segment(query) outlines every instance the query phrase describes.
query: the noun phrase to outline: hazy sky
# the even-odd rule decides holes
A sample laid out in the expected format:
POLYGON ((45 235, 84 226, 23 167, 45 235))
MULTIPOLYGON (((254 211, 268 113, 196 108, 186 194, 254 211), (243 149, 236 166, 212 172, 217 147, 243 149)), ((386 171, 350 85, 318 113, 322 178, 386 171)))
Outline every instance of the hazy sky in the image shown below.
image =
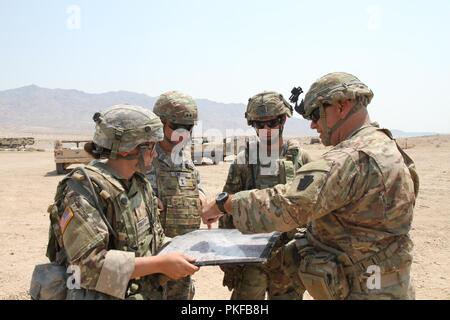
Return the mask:
POLYGON ((353 73, 374 90, 375 97, 370 107, 372 118, 387 127, 410 131, 450 132, 450 1, 398 1, 252 1, 222 0, 106 1, 0 0, 0 90, 9 89, 31 84, 52 88, 72 88, 94 93, 118 90, 136 91, 154 96, 171 89, 182 90, 198 98, 205 98, 222 102, 246 102, 249 97, 262 90, 273 89, 288 95, 293 85, 301 85, 305 90, 319 77, 329 72, 342 71, 353 73))

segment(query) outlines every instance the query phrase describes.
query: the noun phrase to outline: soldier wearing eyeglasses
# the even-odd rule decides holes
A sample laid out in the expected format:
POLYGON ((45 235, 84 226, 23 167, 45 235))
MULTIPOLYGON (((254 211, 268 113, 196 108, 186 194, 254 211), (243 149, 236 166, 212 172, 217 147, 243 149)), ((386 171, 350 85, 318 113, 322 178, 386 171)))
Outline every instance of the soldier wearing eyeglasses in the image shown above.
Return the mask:
MULTIPOLYGON (((255 129, 259 141, 252 143, 247 143, 245 150, 239 153, 236 160, 230 167, 226 183, 222 191, 233 194, 243 190, 262 189, 289 182, 294 179, 296 170, 310 161, 308 154, 293 141, 283 141, 283 130, 287 118, 292 116, 292 107, 278 92, 267 91, 258 94, 249 99, 245 116, 249 125, 255 129)), ((223 285, 233 290, 231 300, 264 300, 267 291, 268 299, 277 299, 296 300, 302 298, 304 290, 298 290, 284 273, 276 267, 276 261, 269 261, 269 265, 251 265, 221 266, 224 273, 223 285)), ((233 219, 229 214, 219 221, 219 228, 234 228, 233 219)), ((291 232, 282 234, 278 246, 285 244, 291 239, 296 232, 295 228, 291 232)))
POLYGON ((156 198, 145 175, 156 155, 154 145, 163 138, 162 123, 156 115, 145 108, 129 105, 117 105, 93 116, 96 126, 93 140, 85 145, 85 150, 97 159, 88 165, 75 168, 58 184, 53 204, 49 206, 50 226, 47 255, 51 263, 36 266, 32 278, 30 294, 33 299, 45 300, 50 299, 90 300, 131 299, 135 300, 150 299, 166 299, 165 281, 159 275, 164 274, 171 279, 181 279, 196 272, 199 268, 192 264, 195 260, 178 253, 155 256, 166 241, 160 222, 156 198), (71 269, 74 273, 72 281, 67 274, 71 269))
MULTIPOLYGON (((171 91, 163 94, 158 98, 152 111, 161 118, 163 125, 164 138, 156 145, 157 157, 154 161, 151 169, 147 174, 156 195, 160 201, 161 221, 166 236, 173 237, 199 229, 201 220, 200 214, 205 195, 201 185, 199 172, 195 167, 186 146, 190 139, 191 132, 198 118, 198 111, 196 103, 193 98, 186 94, 176 91, 171 91)), ((172 281, 168 283, 168 289, 167 298, 174 300, 191 300, 196 292, 191 278, 187 277, 179 281, 172 281)))
POLYGON ((290 230, 296 227, 307 227, 306 233, 298 234, 286 247, 278 259, 298 288, 305 288, 314 299, 414 299, 414 288, 410 274, 412 262, 412 242, 409 235, 419 188, 419 180, 413 161, 397 144, 389 131, 370 121, 367 108, 373 97, 373 92, 354 75, 340 72, 325 75, 313 84, 300 104, 294 109, 311 122, 311 128, 317 130, 324 145, 333 147, 316 161, 312 161, 299 169, 293 181, 262 190, 243 191, 229 196, 222 195, 205 206, 202 217, 205 222, 211 223, 223 215, 232 216, 234 225, 243 233, 253 233, 290 230))

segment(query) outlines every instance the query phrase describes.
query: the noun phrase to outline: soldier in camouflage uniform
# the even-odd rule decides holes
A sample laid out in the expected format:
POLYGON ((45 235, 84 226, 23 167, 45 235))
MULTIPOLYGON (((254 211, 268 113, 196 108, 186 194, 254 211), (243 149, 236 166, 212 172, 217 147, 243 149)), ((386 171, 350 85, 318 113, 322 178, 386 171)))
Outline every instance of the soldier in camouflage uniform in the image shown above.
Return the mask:
MULTIPOLYGON (((190 135, 198 117, 197 105, 193 98, 183 93, 175 91, 171 91, 161 95, 156 102, 153 111, 163 121, 164 140, 158 143, 156 147, 158 154, 151 169, 147 174, 157 197, 161 202, 161 220, 164 231, 167 236, 174 237, 199 229, 201 220, 200 216, 202 199, 206 196, 201 186, 199 174, 192 161, 189 152, 185 146, 190 140, 190 135)), ((168 299, 179 300, 192 300, 195 292, 193 282, 190 276, 178 281, 169 281, 168 286, 168 299)))
MULTIPOLYGON (((162 123, 155 114, 139 106, 119 105, 100 113, 95 113, 96 130, 93 142, 86 145, 85 149, 97 159, 106 158, 106 161, 97 160, 87 166, 76 168, 59 183, 54 204, 49 207, 51 223, 47 255, 54 264, 65 266, 77 266, 80 271, 80 288, 68 289, 66 299, 164 299, 166 291, 158 274, 164 274, 173 279, 181 279, 199 269, 190 263, 194 261, 180 254, 154 256, 166 240, 159 219, 156 198, 149 183, 144 174, 155 155, 154 148, 156 143, 163 138, 162 123)), ((34 290, 32 285, 32 292, 36 298, 45 298, 34 290)))
MULTIPOLYGON (((292 181, 295 176, 295 171, 310 161, 308 154, 293 140, 284 143, 282 133, 287 117, 292 117, 292 107, 278 92, 262 92, 249 99, 245 116, 249 125, 254 127, 259 137, 259 141, 252 146, 248 143, 245 150, 239 153, 236 160, 230 167, 227 180, 223 191, 233 194, 244 190, 261 189, 272 187, 278 184, 292 181), (264 174, 261 169, 263 165, 259 155, 259 143, 268 145, 264 150, 272 150, 272 141, 278 147, 277 154, 269 158, 276 163, 276 169, 271 173, 264 174)), ((264 265, 242 265, 238 266, 223 266, 224 274, 223 284, 233 291, 231 300, 264 300, 267 291, 269 299, 276 299, 293 300, 302 299, 303 291, 295 287, 289 277, 285 276, 281 270, 273 270, 264 265)), ((221 217, 218 227, 230 229, 234 227, 231 214, 221 217)), ((283 233, 277 246, 282 246, 292 239, 296 229, 288 233, 283 233)))
MULTIPOLYGON (((285 270, 299 286, 306 288, 314 299, 414 299, 414 291, 410 274, 413 244, 409 236, 419 185, 417 173, 413 162, 396 143, 389 131, 371 122, 366 108, 373 96, 372 91, 355 76, 345 73, 333 73, 324 76, 313 84, 300 105, 296 105, 296 109, 303 117, 312 121, 311 127, 319 132, 324 145, 334 146, 318 160, 309 163, 299 169, 293 182, 268 189, 247 191, 220 198, 219 206, 232 215, 235 226, 243 232, 251 233, 290 230, 295 227, 307 226, 306 234, 297 234, 295 239, 286 246, 279 258, 285 270)), ((204 221, 211 223, 221 215, 217 203, 211 202, 204 206, 203 217, 204 221)))

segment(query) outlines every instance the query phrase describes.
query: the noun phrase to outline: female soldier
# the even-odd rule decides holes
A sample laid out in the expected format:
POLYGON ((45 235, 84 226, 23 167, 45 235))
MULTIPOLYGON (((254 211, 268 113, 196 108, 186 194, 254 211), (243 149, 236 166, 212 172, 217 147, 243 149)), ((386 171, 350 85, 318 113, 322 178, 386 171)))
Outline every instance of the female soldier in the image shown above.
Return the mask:
POLYGON ((66 299, 165 299, 165 288, 157 274, 163 274, 172 279, 179 279, 194 273, 199 268, 191 264, 194 260, 179 253, 154 256, 164 243, 164 235, 158 216, 156 199, 149 183, 144 175, 156 154, 154 149, 156 142, 162 140, 162 123, 156 115, 142 107, 126 105, 118 105, 103 112, 95 114, 96 130, 93 141, 85 146, 85 150, 98 159, 103 158, 107 161, 94 161, 88 166, 75 169, 59 183, 54 204, 49 208, 51 225, 47 255, 52 262, 78 271, 78 281, 66 291, 66 299))

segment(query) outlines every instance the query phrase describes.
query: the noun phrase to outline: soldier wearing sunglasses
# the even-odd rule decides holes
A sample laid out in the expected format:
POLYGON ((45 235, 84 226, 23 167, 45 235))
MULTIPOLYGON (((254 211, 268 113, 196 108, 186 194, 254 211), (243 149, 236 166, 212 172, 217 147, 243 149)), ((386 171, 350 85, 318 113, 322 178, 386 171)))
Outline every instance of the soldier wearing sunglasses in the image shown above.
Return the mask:
POLYGON ((299 234, 284 248, 279 260, 298 288, 305 288, 314 299, 342 300, 347 299, 363 300, 414 299, 414 286, 411 278, 412 252, 413 244, 409 234, 419 187, 418 175, 413 161, 397 144, 389 130, 380 128, 378 124, 371 122, 367 108, 373 97, 373 91, 355 76, 345 72, 335 72, 322 77, 312 84, 303 101, 295 106, 295 110, 311 123, 311 128, 317 130, 324 145, 333 147, 316 160, 309 163, 299 169, 293 181, 267 189, 246 191, 231 195, 219 195, 214 202, 206 204, 202 216, 204 222, 211 223, 223 214, 232 216, 234 224, 241 232, 253 233, 290 230, 294 227, 307 227, 306 232, 299 234))
MULTIPOLYGON (((160 202, 161 216, 161 221, 165 234, 169 237, 174 237, 199 229, 201 220, 200 215, 202 204, 205 194, 201 186, 199 173, 196 169, 188 152, 185 147, 190 140, 191 132, 198 118, 198 112, 196 103, 192 97, 177 91, 171 91, 161 95, 154 105, 153 112, 160 117, 163 124, 164 139, 156 145, 157 157, 154 161, 151 170, 147 175, 160 202)), ((191 300, 195 292, 192 280, 189 276, 179 281, 169 281, 167 298, 174 300, 191 300)))
MULTIPOLYGON (((245 116, 249 125, 255 129, 258 137, 258 142, 251 144, 247 144, 246 149, 239 154, 236 161, 231 165, 223 192, 236 193, 240 191, 272 187, 278 184, 294 180, 296 170, 310 161, 308 154, 292 141, 285 142, 283 138, 283 130, 287 117, 292 117, 292 107, 278 92, 264 92, 256 95, 249 100, 245 116), (276 152, 268 157, 275 165, 275 172, 264 172, 264 166, 268 167, 260 157, 261 152, 276 152)), ((233 291, 231 300, 264 300, 267 292, 269 299, 276 299, 295 300, 302 299, 303 290, 298 290, 276 265, 275 261, 270 261, 268 265, 249 265, 223 266, 224 276, 223 284, 233 291)), ((219 228, 234 228, 233 221, 231 215, 226 215, 219 222, 219 228)), ((296 229, 289 233, 283 233, 278 244, 279 247, 292 239, 296 229)))

